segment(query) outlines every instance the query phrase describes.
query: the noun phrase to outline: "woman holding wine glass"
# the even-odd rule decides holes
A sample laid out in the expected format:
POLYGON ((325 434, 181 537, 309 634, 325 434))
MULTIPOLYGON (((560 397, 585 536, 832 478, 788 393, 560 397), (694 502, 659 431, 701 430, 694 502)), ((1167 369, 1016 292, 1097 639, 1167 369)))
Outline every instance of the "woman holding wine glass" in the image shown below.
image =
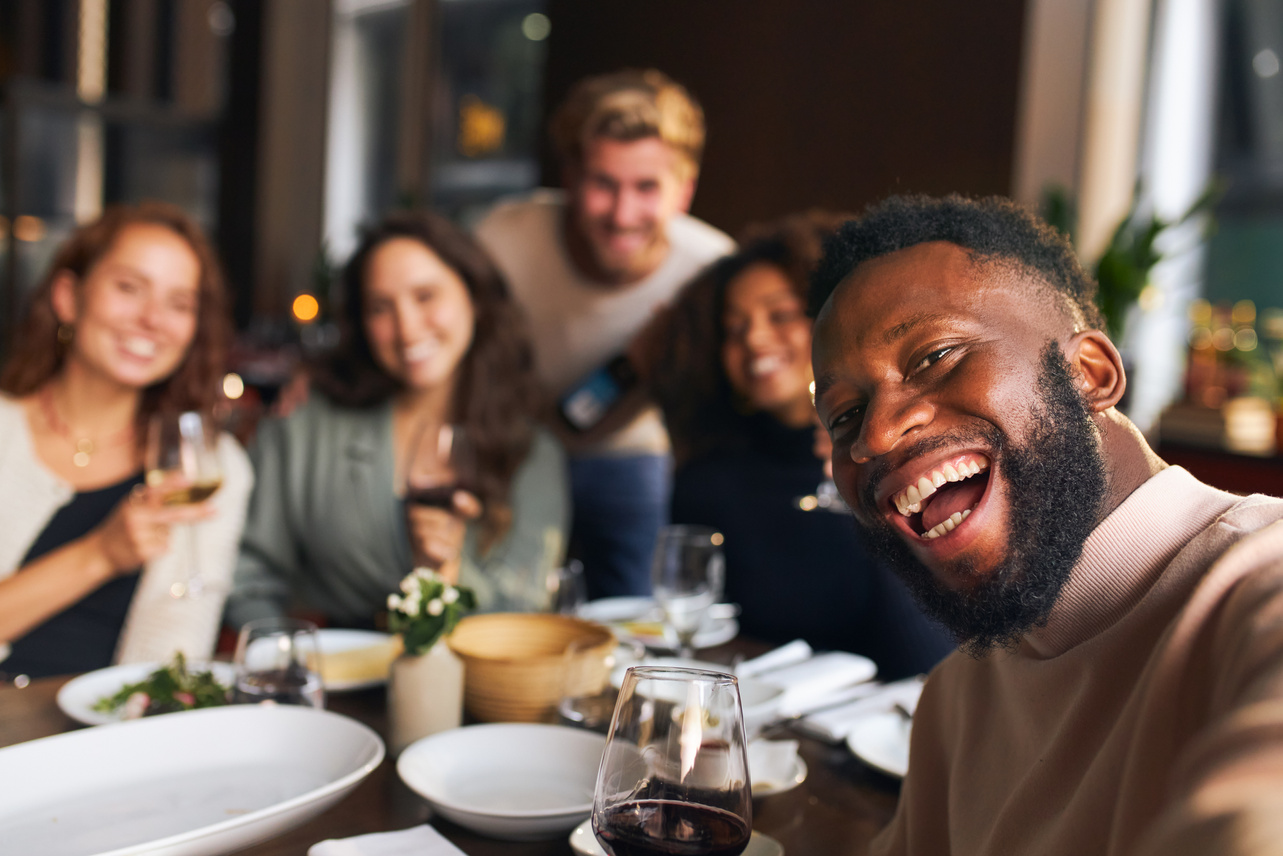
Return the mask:
POLYGON ((211 451, 222 487, 201 501, 177 502, 178 495, 194 488, 180 473, 159 471, 149 480, 144 473, 150 424, 185 413, 203 423, 216 403, 230 328, 222 280, 214 254, 198 227, 178 209, 158 202, 110 209, 95 221, 77 229, 58 250, 47 276, 38 286, 0 378, 0 626, 0 671, 33 677, 90 670, 113 662, 168 661, 177 649, 196 660, 212 655, 252 479, 246 455, 228 434, 214 437, 211 451), (201 597, 177 597, 196 574, 190 564, 196 551, 202 556, 201 597), (176 549, 180 527, 200 542, 195 550, 176 549))
POLYGON ((677 460, 671 514, 672 523, 707 525, 724 534, 726 600, 740 604, 742 632, 766 642, 784 643, 800 637, 818 649, 848 650, 872 658, 885 679, 926 672, 953 647, 945 634, 921 614, 900 582, 870 555, 849 515, 799 508, 796 498, 815 494, 824 477, 822 461, 814 454, 816 414, 811 400, 811 322, 804 310, 810 272, 819 259, 823 241, 847 216, 812 211, 748 231, 738 252, 716 263, 691 284, 646 336, 650 387, 663 408, 677 460))
POLYGON ((295 611, 344 626, 370 626, 409 569, 425 565, 476 591, 480 610, 535 610, 546 606, 546 574, 560 564, 568 512, 563 457, 553 438, 534 426, 539 406, 525 326, 493 264, 470 237, 444 219, 430 214, 391 215, 365 236, 344 271, 339 344, 333 357, 314 372, 315 395, 286 418, 262 423, 253 452, 258 479, 227 617, 234 624, 295 611))

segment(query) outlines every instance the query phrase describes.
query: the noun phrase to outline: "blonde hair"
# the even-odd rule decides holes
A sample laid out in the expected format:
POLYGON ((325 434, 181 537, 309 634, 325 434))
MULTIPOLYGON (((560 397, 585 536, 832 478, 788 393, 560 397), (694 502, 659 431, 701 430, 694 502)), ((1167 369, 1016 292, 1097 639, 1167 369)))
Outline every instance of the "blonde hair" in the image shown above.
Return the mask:
POLYGON ((654 137, 664 141, 678 156, 683 179, 697 176, 705 138, 703 109, 686 89, 658 70, 628 70, 586 78, 575 85, 552 118, 550 129, 553 142, 564 164, 581 164, 585 147, 590 141, 601 138, 627 142, 654 137))

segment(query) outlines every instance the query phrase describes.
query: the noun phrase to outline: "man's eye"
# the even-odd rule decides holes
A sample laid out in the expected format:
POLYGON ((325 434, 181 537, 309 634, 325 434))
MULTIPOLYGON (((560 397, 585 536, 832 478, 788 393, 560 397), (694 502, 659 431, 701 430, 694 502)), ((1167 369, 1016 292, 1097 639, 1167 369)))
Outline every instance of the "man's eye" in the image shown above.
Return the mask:
POLYGON ((837 415, 829 422, 828 429, 831 435, 836 436, 842 427, 858 420, 861 416, 865 406, 861 404, 850 407, 837 415))
POLYGON ((931 352, 924 357, 914 368, 915 372, 928 368, 933 365, 949 353, 955 349, 952 347, 946 347, 931 352))

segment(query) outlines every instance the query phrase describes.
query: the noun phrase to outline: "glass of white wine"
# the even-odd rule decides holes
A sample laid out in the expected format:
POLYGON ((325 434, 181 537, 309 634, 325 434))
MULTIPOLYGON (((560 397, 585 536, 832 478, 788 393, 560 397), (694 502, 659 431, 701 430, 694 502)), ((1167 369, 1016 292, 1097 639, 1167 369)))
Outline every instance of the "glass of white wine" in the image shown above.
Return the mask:
MULTIPOLYGON (((198 412, 188 411, 179 413, 160 413, 153 415, 149 423, 145 456, 146 481, 149 487, 162 491, 162 502, 166 505, 185 505, 205 501, 218 490, 222 482, 222 471, 217 451, 218 431, 210 418, 198 412)), ((199 566, 196 523, 183 527, 188 546, 188 555, 183 579, 171 583, 170 594, 176 598, 198 596, 204 588, 199 566)))

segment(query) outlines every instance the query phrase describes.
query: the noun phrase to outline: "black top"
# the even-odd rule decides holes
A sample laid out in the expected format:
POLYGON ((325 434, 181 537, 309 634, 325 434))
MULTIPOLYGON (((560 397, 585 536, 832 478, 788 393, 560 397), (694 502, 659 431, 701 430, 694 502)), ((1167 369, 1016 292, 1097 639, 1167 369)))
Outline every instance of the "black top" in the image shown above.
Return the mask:
POLYGON ((713 526, 725 535, 726 600, 742 605, 741 628, 746 635, 779 645, 800 637, 818 650, 844 650, 870 657, 878 664, 881 679, 891 680, 928 671, 954 647, 946 633, 921 613, 899 580, 870 556, 851 516, 823 510, 801 511, 794 499, 813 494, 824 477, 821 462, 812 454, 813 430, 788 428, 766 414, 744 417, 740 443, 730 443, 679 468, 675 475, 672 522, 713 526))
MULTIPOLYGON (((11 674, 25 674, 33 678, 94 670, 110 665, 123 624, 138 581, 136 570, 112 579, 76 603, 45 621, 11 644, 11 655, 0 664, 0 669, 11 674)), ((71 500, 55 513, 19 565, 19 571, 40 557, 85 535, 102 523, 135 486, 143 483, 143 476, 139 474, 114 485, 74 494, 71 500)))

